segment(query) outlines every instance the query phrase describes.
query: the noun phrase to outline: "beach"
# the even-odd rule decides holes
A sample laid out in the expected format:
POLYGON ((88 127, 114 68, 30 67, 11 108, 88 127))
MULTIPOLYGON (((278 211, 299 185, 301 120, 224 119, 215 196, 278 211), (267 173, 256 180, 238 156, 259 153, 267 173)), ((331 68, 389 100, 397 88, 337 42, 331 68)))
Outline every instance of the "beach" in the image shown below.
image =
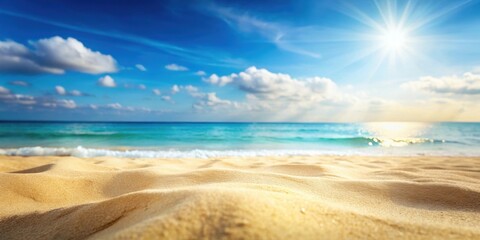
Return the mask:
POLYGON ((480 0, 384 0, 362 1, 357 0, 253 1, 204 0, 169 1, 165 0, 103 1, 0 0, 0 234, 0 240, 153 239, 337 240, 434 239, 480 240, 480 0))
POLYGON ((0 156, 0 231, 3 239, 154 239, 410 239, 479 239, 480 199, 480 157, 445 157, 423 156, 410 157, 388 156, 325 156, 224 157, 210 158, 145 159, 102 157, 86 158, 50 156, 24 157, 0 156))

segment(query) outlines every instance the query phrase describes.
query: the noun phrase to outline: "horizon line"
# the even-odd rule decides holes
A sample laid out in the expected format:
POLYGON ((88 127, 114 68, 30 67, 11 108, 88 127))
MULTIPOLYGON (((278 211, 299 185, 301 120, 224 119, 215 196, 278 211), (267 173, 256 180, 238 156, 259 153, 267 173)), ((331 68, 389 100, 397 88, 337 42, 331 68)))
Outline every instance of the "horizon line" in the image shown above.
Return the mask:
POLYGON ((160 123, 170 123, 193 124, 197 123, 204 124, 257 124, 257 123, 264 124, 349 124, 372 123, 480 123, 480 121, 362 121, 342 122, 320 121, 317 122, 313 121, 298 121, 294 122, 290 121, 120 121, 90 121, 82 120, 78 121, 70 120, 0 120, 0 123, 146 123, 151 124, 160 123))

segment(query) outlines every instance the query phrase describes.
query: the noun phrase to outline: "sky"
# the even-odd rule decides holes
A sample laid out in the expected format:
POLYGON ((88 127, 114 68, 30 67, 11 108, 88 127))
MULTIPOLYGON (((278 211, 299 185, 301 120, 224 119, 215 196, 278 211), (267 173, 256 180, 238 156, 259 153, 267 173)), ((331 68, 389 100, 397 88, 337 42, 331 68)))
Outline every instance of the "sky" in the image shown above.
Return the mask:
POLYGON ((369 121, 480 121, 480 0, 367 1, 300 0, 282 1, 223 1, 217 0, 173 1, 106 1, 0 0, 0 120, 115 121, 161 121, 346 122, 369 121))

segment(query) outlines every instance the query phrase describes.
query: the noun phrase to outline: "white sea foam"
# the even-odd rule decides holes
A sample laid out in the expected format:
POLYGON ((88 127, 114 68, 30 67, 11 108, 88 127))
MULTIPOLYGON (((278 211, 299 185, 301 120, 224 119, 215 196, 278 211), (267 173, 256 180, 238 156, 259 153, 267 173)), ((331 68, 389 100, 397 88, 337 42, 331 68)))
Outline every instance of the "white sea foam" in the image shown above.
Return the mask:
POLYGON ((0 149, 0 155, 13 156, 71 156, 84 158, 99 157, 134 158, 204 158, 227 157, 245 157, 268 156, 302 156, 325 155, 333 155, 346 156, 357 155, 380 156, 390 155, 401 156, 430 155, 449 156, 478 156, 480 153, 456 152, 457 153, 436 151, 432 152, 418 152, 390 151, 367 151, 367 149, 359 150, 294 150, 287 149, 277 150, 203 150, 199 149, 189 150, 138 150, 134 149, 128 150, 85 148, 81 146, 74 148, 60 148, 38 147, 26 147, 20 148, 0 149))
POLYGON ((15 156, 72 156, 85 158, 96 157, 105 157, 132 158, 207 158, 231 156, 245 157, 262 156, 278 156, 301 155, 337 155, 339 154, 332 151, 295 150, 200 150, 200 149, 181 151, 177 150, 121 150, 105 149, 85 148, 80 146, 75 148, 55 148, 33 147, 29 147, 9 149, 0 149, 0 155, 15 156))

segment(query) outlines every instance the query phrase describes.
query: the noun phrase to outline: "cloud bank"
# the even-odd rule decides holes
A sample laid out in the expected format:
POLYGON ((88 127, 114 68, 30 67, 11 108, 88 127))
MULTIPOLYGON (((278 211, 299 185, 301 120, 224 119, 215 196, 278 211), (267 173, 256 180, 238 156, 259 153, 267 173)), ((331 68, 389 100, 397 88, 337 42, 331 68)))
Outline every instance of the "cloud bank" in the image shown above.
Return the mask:
MULTIPOLYGON (((56 108, 61 107, 59 108, 73 109, 77 107, 77 103, 73 100, 63 99, 57 99, 49 97, 37 97, 26 95, 21 94, 17 94, 4 87, 0 86, 0 103, 5 105, 5 106, 9 105, 14 106, 21 106, 31 108, 31 109, 36 108, 56 108)), ((60 86, 55 87, 58 93, 64 93, 60 95, 64 95, 67 93, 65 89, 60 86)))
POLYGON ((405 88, 413 90, 426 92, 438 94, 444 94, 467 95, 473 95, 480 94, 480 75, 468 72, 460 76, 455 76, 435 77, 429 76, 423 77, 416 81, 407 82, 401 86, 405 88))
POLYGON ((116 61, 112 56, 103 54, 85 47, 83 43, 74 38, 69 38, 65 39, 56 35, 55 37, 47 38, 29 42, 31 49, 24 45, 11 40, 0 41, 0 72, 4 73, 23 74, 40 74, 44 73, 57 74, 62 74, 68 71, 74 71, 93 74, 109 73, 118 71, 116 61))
POLYGON ((333 100, 336 98, 341 97, 336 84, 328 78, 318 77, 307 78, 302 80, 294 78, 287 74, 277 73, 273 73, 265 69, 261 69, 253 66, 246 69, 245 71, 224 76, 220 76, 213 74, 204 80, 212 85, 224 86, 228 84, 236 86, 237 88, 246 93, 249 98, 253 97, 258 99, 271 100, 305 101, 311 101, 320 102, 326 100, 333 100))

